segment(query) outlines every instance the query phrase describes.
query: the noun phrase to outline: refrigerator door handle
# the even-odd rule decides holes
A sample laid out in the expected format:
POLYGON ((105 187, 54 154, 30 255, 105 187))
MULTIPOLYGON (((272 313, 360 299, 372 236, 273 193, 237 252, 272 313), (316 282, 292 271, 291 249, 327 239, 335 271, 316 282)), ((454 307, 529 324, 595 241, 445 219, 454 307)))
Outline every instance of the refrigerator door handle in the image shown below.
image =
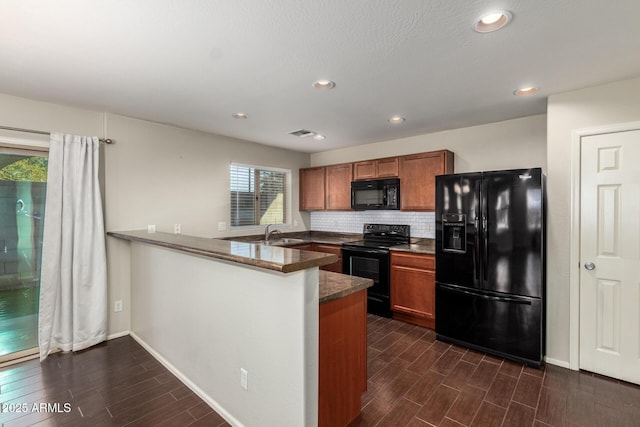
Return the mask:
POLYGON ((475 277, 481 287, 483 286, 482 279, 483 281, 483 259, 484 255, 481 246, 481 241, 483 233, 481 225, 482 225, 481 220, 484 214, 484 210, 482 200, 483 194, 482 181, 481 179, 477 186, 477 203, 475 207, 475 247, 474 256, 476 257, 475 262, 475 277))
POLYGON ((489 295, 468 290, 464 290, 460 288, 444 284, 439 284, 440 287, 451 291, 487 300, 506 302, 518 304, 528 305, 532 305, 532 301, 528 299, 522 298, 515 296, 497 296, 489 295))
POLYGON ((482 223, 483 235, 483 250, 484 256, 483 261, 484 259, 483 272, 483 278, 486 282, 487 279, 488 261, 488 235, 487 218, 483 215, 482 223))
POLYGON ((474 220, 475 229, 474 254, 473 253, 474 259, 474 263, 475 279, 480 281, 480 239, 479 232, 480 234, 479 221, 478 216, 476 211, 476 216, 474 220))
MULTIPOLYGON (((488 184, 484 176, 480 185, 481 196, 480 201, 481 199, 480 205, 482 237, 483 254, 482 255, 482 281, 485 282, 488 280, 488 276, 487 272, 488 268, 488 231, 487 210, 488 188, 488 184)), ((483 283, 483 288, 486 283, 483 283)))

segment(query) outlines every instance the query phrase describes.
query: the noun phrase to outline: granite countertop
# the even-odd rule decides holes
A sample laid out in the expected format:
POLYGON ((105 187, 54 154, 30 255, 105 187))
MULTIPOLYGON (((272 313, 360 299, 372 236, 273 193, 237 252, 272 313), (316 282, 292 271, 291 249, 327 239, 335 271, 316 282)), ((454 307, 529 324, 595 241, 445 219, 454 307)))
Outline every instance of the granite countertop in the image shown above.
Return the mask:
POLYGON ((435 239, 421 238, 411 239, 411 243, 407 245, 394 246, 389 250, 395 251, 399 251, 410 252, 420 254, 426 254, 435 255, 435 239))
POLYGON ((315 243, 326 244, 334 244, 341 245, 342 243, 351 242, 363 239, 363 234, 351 233, 338 233, 328 232, 312 231, 308 233, 311 241, 315 243))
POLYGON ((145 230, 108 232, 107 235, 117 238, 159 246, 207 257, 229 261, 270 270, 286 273, 327 265, 336 262, 338 257, 333 254, 298 250, 279 246, 272 246, 236 241, 215 239, 184 235, 159 232, 149 233, 145 230))
MULTIPOLYGON (((302 242, 292 243, 291 246, 308 243, 332 244, 341 245, 342 243, 354 241, 362 239, 362 234, 354 233, 341 233, 333 232, 311 231, 304 232, 285 232, 272 235, 271 239, 276 240, 282 238, 290 238, 303 240, 302 242)), ((264 239, 264 234, 256 234, 258 235, 237 236, 227 237, 223 240, 227 240, 245 242, 254 242, 264 239)))
POLYGON ((321 304, 344 297, 373 286, 373 280, 354 276, 320 270, 319 273, 319 303, 321 304))
MULTIPOLYGON (((318 231, 307 231, 305 232, 300 232, 282 233, 273 235, 271 239, 276 240, 280 238, 289 238, 300 239, 300 242, 293 243, 286 245, 281 245, 282 247, 299 245, 307 243, 329 244, 340 245, 346 242, 350 242, 362 239, 362 234, 352 233, 345 233, 318 231)), ((412 238, 410 244, 391 247, 390 250, 397 251, 411 252, 418 254, 424 254, 435 255, 435 239, 427 238, 412 238)), ((261 240, 265 237, 261 233, 260 235, 238 236, 228 237, 223 240, 245 242, 253 242, 261 240)))

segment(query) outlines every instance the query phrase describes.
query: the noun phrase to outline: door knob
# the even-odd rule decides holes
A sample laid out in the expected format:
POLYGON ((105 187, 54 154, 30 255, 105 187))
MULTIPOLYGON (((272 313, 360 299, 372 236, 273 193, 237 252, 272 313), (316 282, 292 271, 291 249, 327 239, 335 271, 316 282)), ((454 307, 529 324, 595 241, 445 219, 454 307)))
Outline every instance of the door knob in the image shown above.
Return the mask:
POLYGON ((590 271, 595 269, 596 266, 595 265, 593 262, 588 262, 584 264, 585 269, 590 271))

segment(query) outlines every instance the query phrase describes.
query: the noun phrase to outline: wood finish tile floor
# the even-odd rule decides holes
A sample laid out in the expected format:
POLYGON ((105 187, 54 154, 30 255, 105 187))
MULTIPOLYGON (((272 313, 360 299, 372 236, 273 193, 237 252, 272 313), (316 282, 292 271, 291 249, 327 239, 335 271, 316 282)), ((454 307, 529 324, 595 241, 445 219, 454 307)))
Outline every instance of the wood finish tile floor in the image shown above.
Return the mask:
MULTIPOLYGON (((640 426, 640 387, 583 372, 576 372, 550 365, 541 371, 438 341, 432 330, 370 315, 368 322, 368 390, 363 396, 363 412, 350 426, 424 427, 429 426, 640 426)), ((36 360, 0 369, 0 402, 14 411, 0 413, 0 424, 4 427, 29 426, 229 426, 224 420, 178 380, 130 337, 123 337, 75 354, 53 354, 42 365, 36 360), (18 405, 32 410, 34 401, 60 405, 25 414, 15 411, 18 405), (64 403, 70 404, 71 413, 55 413, 50 410, 65 411, 64 403)))
POLYGON ((113 340, 82 352, 53 354, 41 364, 37 359, 0 369, 0 402, 4 410, 0 414, 0 424, 4 427, 31 426, 167 426, 229 426, 222 418, 131 338, 127 336, 113 340), (32 407, 35 402, 52 404, 48 407, 32 407))
POLYGON ((577 372, 551 365, 539 370, 438 341, 431 330, 380 317, 368 315, 368 391, 362 396, 363 411, 349 426, 410 426, 492 426, 640 426, 640 387, 584 372, 577 372))

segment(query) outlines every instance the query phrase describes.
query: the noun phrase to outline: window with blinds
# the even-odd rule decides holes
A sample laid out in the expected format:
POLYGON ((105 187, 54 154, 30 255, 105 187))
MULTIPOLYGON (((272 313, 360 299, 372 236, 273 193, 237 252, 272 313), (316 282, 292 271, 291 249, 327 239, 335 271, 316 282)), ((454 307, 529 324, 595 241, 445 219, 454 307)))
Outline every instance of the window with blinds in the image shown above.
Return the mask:
POLYGON ((291 171, 254 166, 230 164, 231 226, 245 226, 275 224, 284 224, 288 221, 286 217, 287 209, 286 203, 288 176, 291 171))

